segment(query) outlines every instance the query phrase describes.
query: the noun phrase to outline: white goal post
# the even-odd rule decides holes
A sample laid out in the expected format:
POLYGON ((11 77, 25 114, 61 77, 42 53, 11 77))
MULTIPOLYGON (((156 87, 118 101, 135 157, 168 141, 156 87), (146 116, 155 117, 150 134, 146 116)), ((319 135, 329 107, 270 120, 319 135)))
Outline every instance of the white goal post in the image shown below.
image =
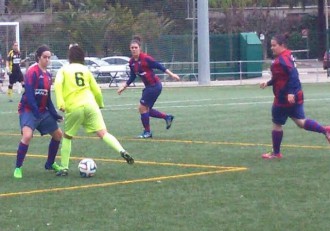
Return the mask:
POLYGON ((15 40, 18 44, 18 48, 20 49, 20 45, 19 30, 19 22, 0 22, 0 26, 14 26, 15 28, 15 40))
MULTIPOLYGON (((14 41, 16 41, 18 44, 18 48, 20 51, 20 43, 19 22, 0 22, 0 27, 14 27, 15 31, 15 40, 10 42, 11 46, 14 41)), ((1 66, 5 63, 1 63, 0 68, 0 76, 2 79, 2 83, 0 85, 0 91, 3 92, 3 89, 1 88, 3 85, 5 79, 6 79, 7 81, 8 77, 6 71, 5 71, 3 75, 3 71, 6 70, 1 66), (5 78, 4 80, 3 77, 5 78)), ((13 48, 11 47, 12 46, 8 47, 8 37, 6 43, 6 49, 12 50, 11 49, 13 48)), ((19 94, 21 91, 21 86, 19 83, 19 87, 18 85, 17 90, 19 94)), ((6 60, 6 55, 2 56, 3 60, 6 60)))

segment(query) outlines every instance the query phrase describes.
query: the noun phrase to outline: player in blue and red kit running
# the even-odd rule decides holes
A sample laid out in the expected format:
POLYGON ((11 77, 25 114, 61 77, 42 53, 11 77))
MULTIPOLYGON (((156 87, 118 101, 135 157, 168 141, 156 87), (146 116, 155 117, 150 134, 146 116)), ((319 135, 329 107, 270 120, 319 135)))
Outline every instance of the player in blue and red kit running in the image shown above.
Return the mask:
POLYGON ((275 57, 272 63, 271 68, 272 78, 267 82, 260 83, 260 88, 264 89, 268 86, 273 86, 274 99, 272 107, 272 117, 273 125, 272 134, 273 152, 262 154, 262 158, 266 159, 283 158, 280 149, 283 136, 283 131, 282 127, 286 122, 289 117, 295 122, 297 126, 306 130, 324 134, 329 143, 330 141, 330 128, 322 126, 316 121, 305 118, 304 108, 303 104, 304 100, 303 92, 297 69, 295 66, 294 59, 290 51, 287 47, 286 42, 289 35, 276 35, 271 40, 271 49, 275 57))
POLYGON ((147 54, 141 51, 141 42, 139 37, 135 37, 130 44, 130 49, 132 57, 129 62, 130 72, 130 77, 128 81, 123 86, 118 89, 118 94, 121 94, 135 79, 138 75, 140 77, 145 86, 143 90, 141 99, 140 100, 139 110, 141 117, 141 121, 144 128, 143 132, 138 138, 152 138, 152 133, 150 129, 150 117, 164 119, 166 123, 166 129, 170 128, 173 122, 174 116, 159 111, 153 108, 154 104, 161 93, 162 89, 162 85, 160 80, 158 76, 154 73, 153 69, 157 69, 162 71, 167 74, 171 77, 176 80, 180 80, 180 77, 176 74, 172 73, 169 69, 167 69, 153 58, 147 54))
POLYGON ((47 67, 50 62, 51 52, 47 46, 43 45, 38 48, 36 52, 36 63, 29 68, 26 74, 24 82, 25 82, 25 91, 18 106, 19 118, 22 136, 21 140, 18 146, 17 152, 16 167, 14 173, 14 178, 22 178, 22 167, 26 154, 28 150, 29 144, 33 137, 33 133, 36 128, 39 131, 41 135, 50 134, 51 138, 48 151, 48 157, 45 165, 45 169, 59 171, 61 170, 61 166, 55 163, 55 160, 61 139, 62 139, 62 131, 58 126, 57 122, 62 121, 63 117, 58 114, 51 99, 51 87, 52 81, 51 74, 47 71, 47 67))

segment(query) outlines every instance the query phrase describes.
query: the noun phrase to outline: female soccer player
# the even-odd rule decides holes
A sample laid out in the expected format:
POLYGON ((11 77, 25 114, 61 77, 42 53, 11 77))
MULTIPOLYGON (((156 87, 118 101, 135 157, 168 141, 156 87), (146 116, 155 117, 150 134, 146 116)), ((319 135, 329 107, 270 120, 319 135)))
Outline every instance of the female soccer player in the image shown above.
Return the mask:
POLYGON ((92 74, 84 64, 85 53, 77 44, 69 47, 68 58, 70 64, 61 68, 56 75, 55 84, 55 89, 57 105, 58 108, 65 113, 64 135, 61 150, 61 165, 64 169, 56 174, 59 176, 64 176, 68 175, 69 164, 69 160, 71 152, 71 145, 73 136, 74 136, 82 125, 88 133, 94 133, 103 140, 106 144, 114 149, 125 159, 128 164, 133 164, 134 160, 122 146, 116 138, 107 131, 100 108, 104 108, 104 104, 101 90, 92 74))
POLYGON ((41 135, 48 134, 52 137, 49 144, 48 157, 45 165, 45 169, 58 171, 62 168, 54 162, 62 136, 62 132, 57 123, 63 119, 57 112, 51 100, 51 82, 52 84, 51 74, 46 70, 50 62, 51 53, 49 48, 44 45, 38 48, 36 52, 36 63, 29 68, 26 74, 25 81, 25 90, 18 107, 19 116, 22 138, 18 146, 17 154, 16 167, 14 173, 14 178, 22 178, 22 165, 28 150, 29 144, 32 139, 34 130, 37 129, 41 135))
POLYGON ((7 74, 9 75, 9 82, 7 94, 9 99, 9 102, 13 102, 12 98, 13 90, 13 86, 16 82, 20 82, 23 88, 24 86, 24 82, 23 75, 21 71, 20 65, 23 61, 21 59, 21 54, 18 48, 18 42, 15 41, 12 46, 12 50, 10 50, 7 56, 6 65, 7 74))
POLYGON ((310 119, 306 119, 305 116, 303 103, 304 101, 302 87, 299 79, 299 75, 295 65, 293 57, 290 50, 286 47, 288 35, 276 35, 271 40, 271 49, 275 57, 272 63, 271 68, 272 78, 267 82, 260 83, 260 88, 264 89, 268 86, 273 86, 274 99, 272 107, 272 117, 273 125, 272 134, 273 152, 262 154, 262 158, 266 159, 283 158, 280 149, 283 136, 283 131, 282 126, 286 123, 288 116, 295 122, 297 126, 306 130, 324 134, 329 143, 330 141, 330 128, 322 126, 316 121, 310 119))
POLYGON ((130 44, 130 49, 132 56, 129 62, 130 72, 130 77, 128 81, 123 86, 118 89, 118 94, 120 94, 134 81, 137 76, 139 76, 143 82, 145 86, 143 90, 141 99, 140 100, 139 110, 141 117, 141 121, 144 128, 143 132, 138 138, 152 138, 152 133, 150 127, 150 117, 164 119, 166 123, 166 129, 170 128, 173 122, 174 116, 159 111, 153 108, 154 104, 161 93, 162 89, 162 85, 160 80, 158 76, 154 73, 153 69, 157 69, 162 71, 167 74, 171 77, 176 80, 180 80, 180 77, 176 74, 173 73, 158 62, 155 61, 152 57, 145 53, 141 52, 141 41, 139 37, 134 37, 130 44))

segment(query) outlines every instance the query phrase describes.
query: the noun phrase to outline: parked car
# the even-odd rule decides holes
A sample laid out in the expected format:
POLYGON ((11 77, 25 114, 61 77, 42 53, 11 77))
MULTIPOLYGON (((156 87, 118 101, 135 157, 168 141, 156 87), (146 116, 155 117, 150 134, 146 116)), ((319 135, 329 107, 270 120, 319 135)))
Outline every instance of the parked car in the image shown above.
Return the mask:
POLYGON ((111 81, 114 78, 127 78, 128 75, 126 67, 123 70, 122 66, 115 65, 111 65, 105 61, 100 59, 96 57, 85 57, 85 65, 87 65, 95 77, 98 81, 107 82, 111 81))
POLYGON ((128 77, 129 75, 129 62, 130 58, 125 56, 112 56, 108 57, 105 57, 100 60, 102 60, 106 61, 106 62, 119 72, 121 73, 118 75, 124 79, 128 77))
POLYGON ((105 57, 100 60, 102 60, 106 61, 110 65, 115 65, 119 66, 119 65, 127 67, 130 59, 131 58, 124 56, 111 56, 109 57, 105 57))
MULTIPOLYGON (((31 64, 35 62, 35 53, 29 53, 26 58, 30 63, 31 64)), ((51 58, 49 59, 54 60, 58 60, 59 58, 53 53, 51 53, 51 58)))
MULTIPOLYGON (((63 59, 59 60, 57 56, 52 53, 51 58, 50 57, 51 63, 49 67, 47 68, 53 75, 54 78, 59 68, 63 66, 64 63, 68 63, 69 62, 63 59)), ((35 55, 34 53, 30 53, 26 58, 22 60, 20 66, 22 74, 25 75, 27 70, 29 66, 33 65, 35 62, 35 55)))
POLYGON ((47 68, 50 73, 51 73, 53 78, 55 78, 58 71, 58 70, 69 63, 68 60, 64 59, 51 59, 51 63, 50 64, 47 68))
POLYGON ((324 53, 323 62, 323 69, 325 70, 329 68, 330 66, 330 60, 328 60, 328 58, 330 59, 330 49, 329 51, 324 53))
POLYGON ((105 62, 101 61, 101 59, 97 57, 85 57, 85 64, 90 70, 94 75, 98 75, 99 70, 101 66, 105 66, 109 65, 105 62))

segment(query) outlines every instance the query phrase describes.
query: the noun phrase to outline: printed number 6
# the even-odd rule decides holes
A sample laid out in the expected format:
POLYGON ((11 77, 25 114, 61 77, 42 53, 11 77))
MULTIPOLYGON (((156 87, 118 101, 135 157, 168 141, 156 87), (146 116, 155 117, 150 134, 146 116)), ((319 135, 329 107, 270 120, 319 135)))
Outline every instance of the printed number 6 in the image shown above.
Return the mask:
POLYGON ((79 86, 85 86, 84 80, 82 76, 83 76, 83 73, 81 72, 76 72, 75 75, 76 84, 79 86))

